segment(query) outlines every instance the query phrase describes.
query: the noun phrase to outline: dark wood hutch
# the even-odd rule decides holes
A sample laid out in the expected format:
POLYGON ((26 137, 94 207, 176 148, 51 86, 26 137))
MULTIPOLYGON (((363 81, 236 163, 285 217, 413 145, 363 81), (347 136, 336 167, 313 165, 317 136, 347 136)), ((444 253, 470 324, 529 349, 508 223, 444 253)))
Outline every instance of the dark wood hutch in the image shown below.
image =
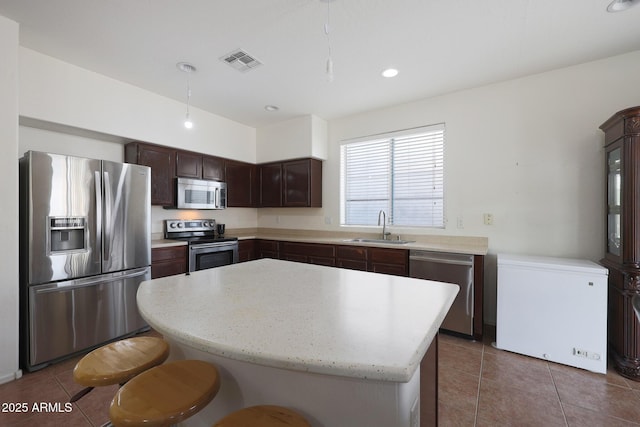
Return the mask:
POLYGON ((605 256, 601 263, 609 269, 608 316, 609 353, 615 368, 621 375, 640 382, 640 324, 636 318, 632 305, 632 297, 640 292, 640 107, 633 107, 616 113, 599 127, 605 132, 606 188, 606 247, 605 256))

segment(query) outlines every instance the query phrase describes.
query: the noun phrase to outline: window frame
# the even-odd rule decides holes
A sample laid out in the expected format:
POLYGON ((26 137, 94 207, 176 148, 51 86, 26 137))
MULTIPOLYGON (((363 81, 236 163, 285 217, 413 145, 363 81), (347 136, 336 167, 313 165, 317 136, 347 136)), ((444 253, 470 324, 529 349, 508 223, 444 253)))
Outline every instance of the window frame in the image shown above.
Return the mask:
MULTIPOLYGON (((344 140, 340 144, 340 227, 367 227, 376 225, 377 215, 371 215, 371 208, 379 212, 378 208, 367 204, 366 196, 362 198, 363 204, 367 219, 363 221, 356 220, 349 223, 348 205, 357 203, 357 197, 348 202, 347 197, 348 174, 354 174, 355 163, 351 163, 351 169, 347 171, 347 156, 352 155, 357 148, 375 144, 388 145, 387 159, 375 157, 366 158, 366 153, 358 160, 388 162, 387 188, 381 185, 380 189, 384 196, 377 202, 384 201, 387 225, 410 228, 444 229, 446 225, 445 206, 445 138, 446 128, 444 123, 436 124, 344 140), (424 179, 419 182, 416 190, 424 195, 420 197, 402 199, 395 193, 397 184, 403 173, 394 162, 397 160, 394 150, 398 149, 397 145, 404 145, 405 157, 415 149, 433 168, 433 172, 421 173, 410 160, 405 159, 401 166, 407 169, 404 173, 409 185, 420 175, 425 175, 424 179), (405 215, 405 220, 398 219, 398 200, 404 200, 410 204, 414 201, 432 204, 425 209, 433 211, 422 218, 416 215, 413 219, 410 213, 405 215), (352 149, 352 153, 347 153, 350 145, 352 149), (417 223, 418 218, 423 222, 417 223)), ((380 168, 385 169, 384 164, 377 164, 377 168, 371 167, 381 183, 385 180, 379 176, 380 168)), ((405 196, 407 191, 405 182, 405 196)))

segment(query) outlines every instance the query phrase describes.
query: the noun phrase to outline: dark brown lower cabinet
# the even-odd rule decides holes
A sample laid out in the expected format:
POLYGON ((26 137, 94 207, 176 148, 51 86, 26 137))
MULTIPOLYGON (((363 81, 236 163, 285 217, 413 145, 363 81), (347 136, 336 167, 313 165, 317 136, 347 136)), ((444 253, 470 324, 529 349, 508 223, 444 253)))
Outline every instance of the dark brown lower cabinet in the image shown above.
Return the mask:
POLYGON ((279 242, 272 240, 257 240, 257 258, 261 259, 262 258, 266 258, 279 259, 280 255, 279 250, 279 242))
POLYGON ((187 273, 187 245, 182 245, 180 246, 175 246, 156 248, 152 248, 152 256, 151 273, 152 279, 174 275, 187 273))
POLYGON ((238 240, 238 262, 244 262, 256 259, 257 255, 256 246, 256 240, 252 239, 246 240, 238 240))
POLYGON ((408 276, 409 250, 378 248, 368 248, 368 271, 401 276, 408 276))
POLYGON ((336 246, 336 266, 342 268, 357 270, 362 271, 367 271, 367 261, 368 251, 366 247, 350 246, 336 246))
POLYGON ((294 261, 312 264, 331 266, 335 266, 335 246, 330 244, 296 243, 298 242, 281 242, 280 247, 280 258, 284 260, 294 261))

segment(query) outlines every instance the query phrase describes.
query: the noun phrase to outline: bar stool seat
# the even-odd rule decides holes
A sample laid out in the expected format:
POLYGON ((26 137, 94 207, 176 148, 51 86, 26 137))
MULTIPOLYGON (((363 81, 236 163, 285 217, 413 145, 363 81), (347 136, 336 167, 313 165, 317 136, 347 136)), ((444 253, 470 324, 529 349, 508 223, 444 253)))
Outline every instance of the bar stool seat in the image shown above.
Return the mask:
POLYGON ((308 427, 312 427, 301 415, 290 409, 278 406, 270 405, 260 405, 242 409, 228 415, 213 425, 213 427, 308 427))
POLYGON ((220 379, 217 368, 210 363, 198 360, 178 360, 154 367, 136 376, 119 389, 111 404, 109 413, 111 421, 116 427, 125 426, 134 426, 155 427, 172 425, 190 417, 206 406, 215 396, 218 392, 220 387, 220 379))
POLYGON ((71 402, 74 402, 96 387, 125 383, 140 373, 165 361, 169 354, 169 345, 164 339, 153 337, 135 337, 113 342, 94 350, 83 357, 76 365, 73 371, 74 382, 87 387, 71 398, 71 402))

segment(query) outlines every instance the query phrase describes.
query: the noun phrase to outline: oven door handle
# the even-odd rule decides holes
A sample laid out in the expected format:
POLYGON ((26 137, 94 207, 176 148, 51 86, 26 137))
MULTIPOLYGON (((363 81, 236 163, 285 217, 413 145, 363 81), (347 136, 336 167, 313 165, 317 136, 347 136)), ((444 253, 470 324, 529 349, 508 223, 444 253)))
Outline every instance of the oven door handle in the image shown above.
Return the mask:
POLYGON ((235 242, 226 241, 226 242, 204 243, 192 245, 188 246, 191 251, 206 249, 210 248, 227 247, 232 247, 238 244, 235 242))

